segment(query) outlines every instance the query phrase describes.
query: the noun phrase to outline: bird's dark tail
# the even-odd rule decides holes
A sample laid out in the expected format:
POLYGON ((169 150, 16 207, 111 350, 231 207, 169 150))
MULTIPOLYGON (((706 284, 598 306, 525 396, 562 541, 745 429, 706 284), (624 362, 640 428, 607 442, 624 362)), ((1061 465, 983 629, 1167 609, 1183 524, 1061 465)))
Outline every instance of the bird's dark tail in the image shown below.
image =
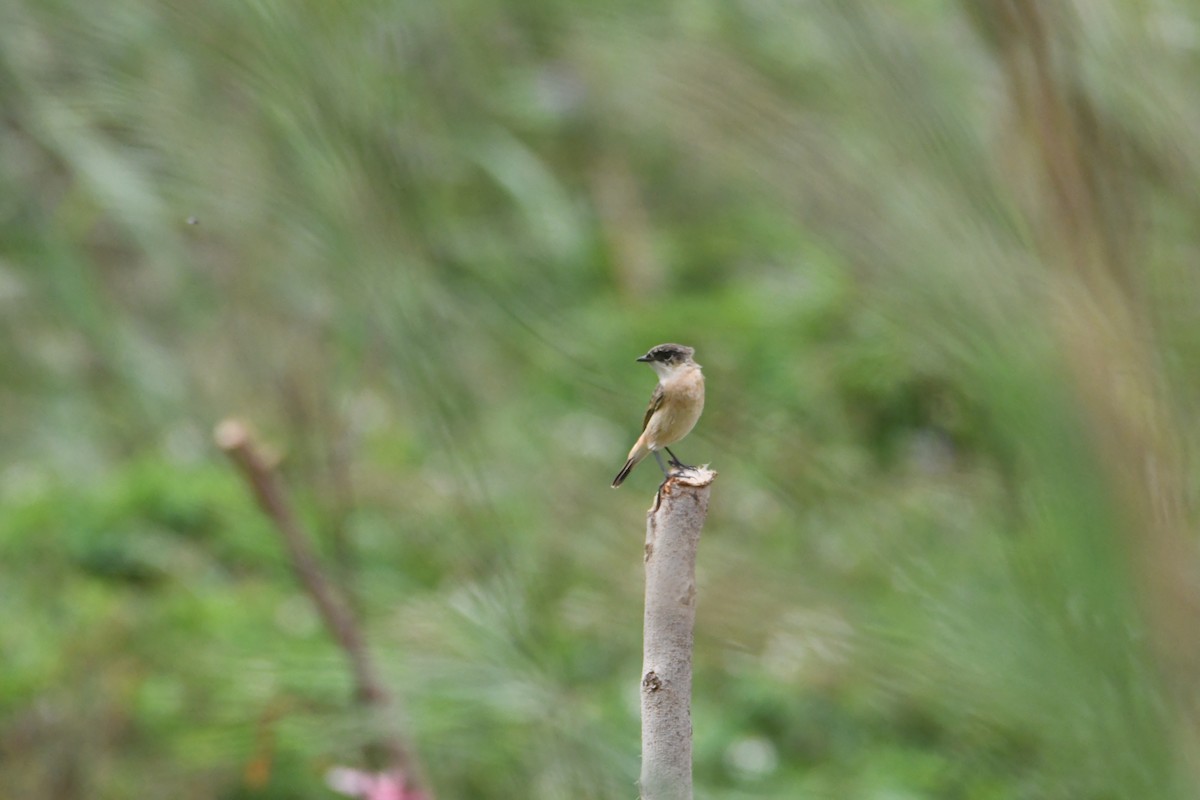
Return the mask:
POLYGON ((641 459, 631 457, 625 464, 613 480, 612 484, 612 488, 618 488, 624 481, 639 461, 641 459))

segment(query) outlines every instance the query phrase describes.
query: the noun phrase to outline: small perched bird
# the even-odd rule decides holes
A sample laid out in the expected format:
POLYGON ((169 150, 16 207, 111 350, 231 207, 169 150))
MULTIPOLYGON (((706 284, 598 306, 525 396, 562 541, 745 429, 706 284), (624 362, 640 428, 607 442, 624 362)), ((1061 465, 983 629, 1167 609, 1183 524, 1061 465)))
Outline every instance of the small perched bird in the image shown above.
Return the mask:
POLYGON ((637 464, 652 452, 665 476, 671 477, 658 451, 665 448, 670 457, 670 464, 675 467, 691 469, 678 460, 668 446, 681 440, 693 429, 701 414, 704 404, 704 380, 700 365, 693 361, 694 348, 678 344, 667 343, 656 346, 636 360, 650 364, 660 378, 645 414, 642 432, 628 455, 628 460, 612 482, 613 489, 619 487, 637 464))

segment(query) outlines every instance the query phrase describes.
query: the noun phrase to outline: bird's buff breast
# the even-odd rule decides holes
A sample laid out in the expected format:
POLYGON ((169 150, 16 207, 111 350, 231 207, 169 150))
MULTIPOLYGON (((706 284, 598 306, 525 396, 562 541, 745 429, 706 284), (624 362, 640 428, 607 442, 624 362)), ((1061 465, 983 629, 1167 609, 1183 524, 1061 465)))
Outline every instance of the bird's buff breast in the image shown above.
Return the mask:
POLYGON ((673 444, 687 435, 693 428, 701 415, 704 404, 704 380, 702 374, 697 369, 694 373, 681 376, 664 385, 664 389, 675 402, 666 402, 652 422, 657 422, 650 438, 651 449, 657 449, 673 444))

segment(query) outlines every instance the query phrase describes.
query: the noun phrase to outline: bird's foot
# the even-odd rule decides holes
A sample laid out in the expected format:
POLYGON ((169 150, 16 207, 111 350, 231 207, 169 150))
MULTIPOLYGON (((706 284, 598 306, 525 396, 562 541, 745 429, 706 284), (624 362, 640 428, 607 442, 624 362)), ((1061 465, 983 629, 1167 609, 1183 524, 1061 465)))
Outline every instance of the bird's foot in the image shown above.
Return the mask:
POLYGON ((683 471, 695 471, 696 467, 682 463, 669 448, 664 448, 668 454, 669 458, 667 463, 671 466, 683 471))

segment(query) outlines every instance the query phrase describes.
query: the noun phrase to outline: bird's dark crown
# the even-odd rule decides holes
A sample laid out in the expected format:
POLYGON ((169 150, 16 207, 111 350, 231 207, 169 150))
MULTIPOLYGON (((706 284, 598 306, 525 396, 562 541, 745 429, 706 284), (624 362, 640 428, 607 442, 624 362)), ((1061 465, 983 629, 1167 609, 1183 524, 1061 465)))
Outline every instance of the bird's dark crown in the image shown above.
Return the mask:
POLYGON ((685 361, 693 356, 694 352, 693 348, 683 345, 671 343, 665 343, 652 348, 643 356, 636 360, 644 362, 659 362, 668 363, 685 361))

